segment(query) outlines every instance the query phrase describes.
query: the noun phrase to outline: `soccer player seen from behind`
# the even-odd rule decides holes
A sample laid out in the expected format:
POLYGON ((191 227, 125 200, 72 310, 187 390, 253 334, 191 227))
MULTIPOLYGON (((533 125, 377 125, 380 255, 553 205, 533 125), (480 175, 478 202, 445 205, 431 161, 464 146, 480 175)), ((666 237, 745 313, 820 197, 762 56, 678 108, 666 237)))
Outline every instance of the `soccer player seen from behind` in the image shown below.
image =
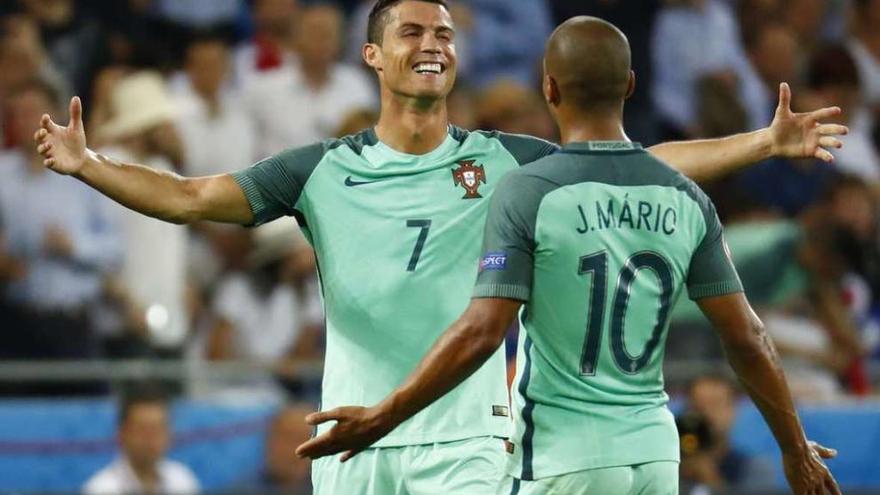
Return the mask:
POLYGON ((314 457, 342 451, 346 461, 371 443, 466 379, 496 352, 522 305, 517 377, 513 386, 515 427, 507 448, 506 479, 498 494, 678 494, 679 439, 663 387, 662 359, 671 306, 685 289, 717 328, 735 372, 765 417, 782 450, 786 475, 796 494, 839 493, 834 480, 817 455, 832 456, 833 452, 806 440, 774 350, 742 292, 742 286, 725 248, 720 222, 708 197, 691 181, 627 139, 622 126, 623 103, 634 89, 628 41, 613 25, 595 18, 582 17, 569 20, 551 35, 545 59, 544 95, 561 129, 562 151, 509 173, 496 188, 488 214, 480 270, 470 307, 442 336, 406 383, 372 408, 346 407, 311 415, 310 422, 338 421, 332 430, 302 445, 297 453, 314 457))
MULTIPOLYGON (((206 220, 255 225, 294 215, 316 252, 326 316, 326 354, 321 405, 328 410, 345 404, 374 405, 401 383, 440 334, 467 306, 477 271, 482 230, 492 193, 502 177, 524 164, 555 152, 558 147, 540 139, 485 131, 472 132, 448 125, 446 100, 456 77, 455 29, 444 0, 379 0, 370 15, 368 43, 363 48, 364 59, 378 74, 382 110, 377 126, 354 135, 283 151, 237 173, 189 179, 99 155, 87 149, 80 100, 73 98, 69 126, 60 126, 45 115, 34 138, 48 168, 80 179, 128 208, 166 221, 184 223, 206 220)), ((494 493, 503 460, 501 437, 507 434, 508 419, 504 356, 498 351, 461 386, 396 429, 353 462, 342 464, 326 458, 312 464, 316 494, 379 494, 494 493)), ((807 114, 792 114, 785 100, 769 128, 725 139, 660 145, 650 151, 695 179, 717 176, 773 155, 832 159, 826 148, 840 145, 833 135, 845 132, 843 125, 817 125, 817 120, 840 112, 834 107, 807 114)), ((297 115, 278 115, 278 126, 297 115)))

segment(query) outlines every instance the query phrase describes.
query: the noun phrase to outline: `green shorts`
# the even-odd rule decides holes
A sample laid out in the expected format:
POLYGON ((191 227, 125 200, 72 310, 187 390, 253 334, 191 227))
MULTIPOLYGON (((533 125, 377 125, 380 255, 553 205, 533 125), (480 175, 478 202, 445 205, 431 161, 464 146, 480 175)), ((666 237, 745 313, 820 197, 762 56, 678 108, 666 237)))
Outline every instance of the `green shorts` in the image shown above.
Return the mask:
POLYGON ((504 460, 503 440, 492 437, 481 437, 459 441, 424 445, 367 449, 345 463, 339 463, 339 456, 326 457, 314 461, 312 467, 312 479, 315 495, 434 495, 447 494, 494 495, 502 479, 504 460))
POLYGON ((524 481, 507 475, 495 495, 678 495, 679 466, 677 462, 663 461, 630 466, 603 468, 580 471, 559 476, 532 481, 524 481))

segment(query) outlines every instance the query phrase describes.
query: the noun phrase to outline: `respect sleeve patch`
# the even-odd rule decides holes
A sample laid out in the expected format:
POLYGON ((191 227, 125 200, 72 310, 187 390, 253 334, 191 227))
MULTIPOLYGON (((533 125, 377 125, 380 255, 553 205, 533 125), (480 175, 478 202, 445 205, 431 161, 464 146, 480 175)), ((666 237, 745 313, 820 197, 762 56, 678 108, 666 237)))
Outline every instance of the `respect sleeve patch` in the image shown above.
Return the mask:
POLYGON ((490 252, 483 256, 480 265, 480 271, 498 271, 505 270, 507 266, 507 254, 502 252, 490 252))

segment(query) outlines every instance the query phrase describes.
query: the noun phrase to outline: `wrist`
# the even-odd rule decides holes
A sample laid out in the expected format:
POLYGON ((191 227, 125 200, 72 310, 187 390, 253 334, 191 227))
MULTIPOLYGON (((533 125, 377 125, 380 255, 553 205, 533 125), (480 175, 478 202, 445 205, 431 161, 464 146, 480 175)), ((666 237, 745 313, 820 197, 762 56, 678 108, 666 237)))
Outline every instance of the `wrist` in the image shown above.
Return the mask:
POLYGON ((99 155, 90 149, 86 148, 82 162, 78 170, 72 174, 76 179, 85 180, 92 171, 100 162, 99 155))
POLYGON ((805 438, 794 442, 790 442, 785 445, 781 446, 782 455, 785 457, 796 458, 800 458, 809 455, 809 446, 805 438))
POLYGON ((758 161, 775 157, 780 155, 781 151, 776 146, 773 137, 773 133, 771 128, 767 127, 754 132, 755 145, 754 145, 758 155, 760 157, 758 161))
POLYGON ((380 421, 382 426, 389 431, 392 430, 405 420, 405 413, 400 406, 401 402, 396 397, 394 393, 375 406, 376 414, 376 418, 380 421))

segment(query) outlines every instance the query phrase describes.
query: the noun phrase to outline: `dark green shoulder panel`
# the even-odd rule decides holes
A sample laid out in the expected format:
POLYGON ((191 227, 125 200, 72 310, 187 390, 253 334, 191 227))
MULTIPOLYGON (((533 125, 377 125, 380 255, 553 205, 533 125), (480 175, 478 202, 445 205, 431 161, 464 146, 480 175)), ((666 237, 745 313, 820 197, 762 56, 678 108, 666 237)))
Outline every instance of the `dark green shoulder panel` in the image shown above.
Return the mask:
POLYGON ((306 183, 314 170, 321 161, 333 142, 327 141, 318 144, 297 148, 292 148, 267 158, 246 169, 231 174, 242 189, 250 205, 254 218, 254 225, 260 225, 285 215, 289 216, 295 214, 295 206, 306 183))
POLYGON ((557 145, 536 137, 516 134, 511 134, 498 131, 482 131, 475 131, 487 138, 496 139, 501 142, 502 146, 511 154, 520 165, 524 165, 555 153, 560 149, 557 145))
POLYGON ((362 152, 363 148, 369 146, 373 146, 378 143, 378 139, 373 129, 371 128, 367 128, 355 134, 346 136, 338 139, 331 139, 326 142, 328 151, 344 145, 347 146, 359 156, 362 152))
POLYGON ((691 180, 644 150, 591 152, 587 151, 563 149, 559 152, 523 167, 523 172, 551 181, 561 186, 587 182, 595 182, 620 186, 654 186, 671 187, 684 192, 701 208, 707 227, 718 222, 714 207, 706 194, 691 180))

